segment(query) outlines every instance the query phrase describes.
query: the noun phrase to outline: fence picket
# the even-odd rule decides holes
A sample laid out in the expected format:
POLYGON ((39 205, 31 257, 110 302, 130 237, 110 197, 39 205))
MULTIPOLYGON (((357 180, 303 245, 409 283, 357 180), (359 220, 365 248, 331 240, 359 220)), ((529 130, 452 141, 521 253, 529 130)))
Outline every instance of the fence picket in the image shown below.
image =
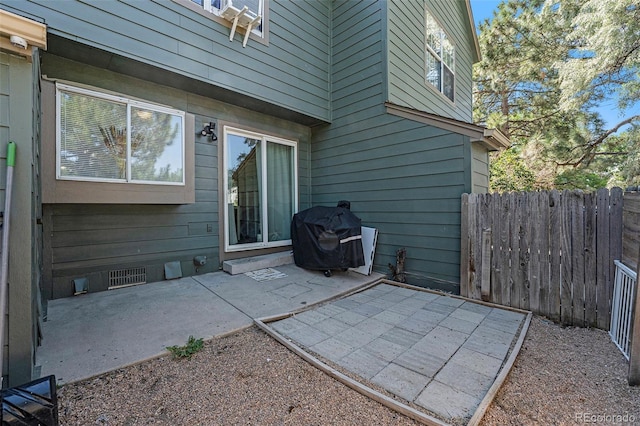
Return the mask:
POLYGON ((585 293, 583 284, 585 277, 585 267, 584 234, 585 225, 584 216, 584 193, 575 191, 571 193, 572 215, 572 230, 571 234, 572 240, 572 249, 571 253, 572 259, 572 289, 573 317, 572 324, 579 326, 584 326, 584 307, 585 293))
POLYGON ((480 249, 480 258, 476 259, 479 264, 476 269, 478 278, 476 290, 477 298, 484 300, 489 298, 490 294, 490 290, 491 244, 491 240, 490 235, 492 223, 492 218, 490 206, 491 194, 479 194, 479 209, 480 217, 478 231, 478 241, 480 249), (482 297, 486 292, 486 297, 482 297), (487 282, 482 282, 486 279, 487 282))
POLYGON ((475 250, 474 257, 474 266, 472 276, 473 279, 470 291, 474 299, 480 300, 481 296, 480 292, 481 282, 482 247, 482 222, 484 219, 482 209, 482 194, 477 194, 474 204, 476 217, 475 220, 476 221, 474 229, 475 229, 474 237, 472 243, 475 250))
POLYGON ((585 326, 589 327, 593 327, 597 326, 597 300, 596 295, 597 287, 597 279, 596 242, 595 238, 596 234, 597 212, 597 202, 595 193, 584 194, 584 292, 584 310, 585 326))
POLYGON ((490 299, 493 303, 502 304, 502 273, 503 267, 501 263, 502 255, 502 245, 501 236, 503 224, 500 219, 502 204, 502 198, 500 194, 495 193, 491 195, 490 203, 492 208, 491 213, 492 218, 491 231, 491 243, 492 247, 491 266, 491 278, 490 299))
POLYGON ((511 246, 510 225, 512 213, 509 194, 501 195, 501 210, 499 218, 502 224, 500 238, 501 246, 500 257, 501 269, 500 273, 501 295, 503 305, 511 306, 511 286, 510 282, 511 260, 511 246))
POLYGON ((597 213, 596 218, 596 239, 597 243, 596 264, 596 299, 597 321, 596 327, 603 329, 609 329, 610 323, 610 316, 609 314, 611 307, 610 297, 607 290, 608 288, 607 283, 612 282, 614 277, 610 272, 611 255, 609 235, 610 221, 610 206, 609 191, 603 188, 598 190, 596 196, 597 197, 596 204, 597 213))
POLYGON ((538 312, 545 316, 549 316, 549 293, 550 284, 549 280, 550 262, 549 256, 550 246, 549 238, 550 218, 550 196, 549 192, 545 191, 540 193, 538 206, 539 228, 537 238, 539 251, 538 256, 539 267, 538 268, 539 279, 538 290, 538 312))
POLYGON ((623 253, 621 260, 632 269, 636 269, 637 255, 637 251, 632 248, 640 246, 640 198, 631 194, 624 197, 624 224, 623 253))
POLYGON ((571 202, 570 191, 566 190, 562 192, 560 200, 561 204, 561 219, 562 225, 560 229, 561 246, 560 249, 561 269, 560 306, 560 319, 563 324, 568 325, 572 324, 573 309, 572 306, 572 265, 573 259, 571 255, 572 249, 571 243, 572 243, 571 233, 572 229, 572 206, 571 202))
POLYGON ((527 221, 527 240, 529 247, 529 255, 528 276, 527 280, 528 286, 528 310, 540 312, 540 289, 541 285, 540 274, 540 243, 542 231, 541 226, 542 224, 540 210, 540 206, 542 195, 540 192, 534 192, 529 198, 529 204, 528 209, 529 215, 527 221))
POLYGON ((562 208, 560 202, 560 193, 556 190, 552 190, 549 194, 549 282, 548 309, 548 316, 554 321, 560 321, 560 302, 561 264, 561 220, 562 208))
POLYGON ((518 204, 520 220, 519 219, 520 229, 520 249, 519 256, 518 277, 520 284, 520 308, 529 310, 529 293, 530 281, 529 268, 531 255, 529 251, 530 235, 530 226, 532 222, 531 217, 529 203, 532 199, 525 193, 518 194, 518 204))
POLYGON ((513 193, 511 196, 509 201, 510 209, 512 213, 510 224, 510 242, 511 252, 510 285, 511 306, 519 309, 521 300, 520 297, 522 283, 520 280, 518 273, 520 262, 520 242, 519 238, 522 221, 522 211, 519 207, 519 199, 518 194, 513 193))
POLYGON ((462 196, 461 259, 461 294, 480 300, 483 296, 491 302, 513 307, 527 309, 564 324, 605 328, 609 326, 614 273, 613 259, 620 259, 623 251, 622 238, 623 193, 618 187, 610 190, 604 189, 590 195, 578 191, 490 194, 466 194, 462 196))
MULTIPOLYGON (((623 249, 622 245, 623 235, 629 234, 623 231, 623 219, 624 195, 621 188, 612 188, 609 197, 609 220, 610 224, 609 233, 609 245, 610 259, 619 260, 623 258, 623 249)), ((611 278, 607 283, 613 283, 615 276, 615 266, 613 261, 609 261, 609 275, 611 278)), ((613 295, 613 284, 612 284, 605 290, 606 297, 610 308, 613 295)), ((632 256, 637 256, 638 252, 637 245, 634 251, 632 248, 632 256)), ((637 257, 636 257, 633 263, 627 265, 636 265, 637 257)))

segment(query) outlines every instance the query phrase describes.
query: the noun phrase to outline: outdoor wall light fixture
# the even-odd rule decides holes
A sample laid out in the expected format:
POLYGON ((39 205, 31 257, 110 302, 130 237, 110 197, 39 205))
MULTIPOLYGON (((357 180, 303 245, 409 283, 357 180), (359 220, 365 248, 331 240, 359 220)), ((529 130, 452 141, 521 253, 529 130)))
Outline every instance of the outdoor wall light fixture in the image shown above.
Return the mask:
POLYGON ((10 43, 14 46, 23 49, 27 49, 28 47, 28 42, 22 37, 15 35, 11 35, 10 38, 10 43))
POLYGON ((210 122, 206 124, 205 125, 203 129, 200 133, 201 136, 211 136, 211 141, 217 141, 218 138, 214 132, 215 128, 215 123, 211 122, 210 122))

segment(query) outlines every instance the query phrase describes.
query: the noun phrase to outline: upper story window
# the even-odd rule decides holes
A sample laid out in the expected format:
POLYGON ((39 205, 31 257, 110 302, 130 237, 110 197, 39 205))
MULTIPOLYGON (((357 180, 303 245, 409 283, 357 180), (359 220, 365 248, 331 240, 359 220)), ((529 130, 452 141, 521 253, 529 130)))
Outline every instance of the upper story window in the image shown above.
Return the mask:
MULTIPOLYGON (((237 9, 242 10, 246 5, 250 13, 264 17, 264 4, 265 0, 190 0, 200 6, 205 10, 214 14, 220 16, 226 7, 231 6, 237 9)), ((263 35, 263 26, 264 18, 259 25, 252 29, 252 32, 262 37, 263 35)))
POLYGON ((455 82, 455 46, 444 30, 430 13, 426 10, 426 80, 451 101, 454 102, 455 82))
POLYGON ((185 113, 161 106, 82 88, 58 84, 56 98, 57 120, 56 163, 56 178, 62 180, 169 185, 185 185, 185 113))

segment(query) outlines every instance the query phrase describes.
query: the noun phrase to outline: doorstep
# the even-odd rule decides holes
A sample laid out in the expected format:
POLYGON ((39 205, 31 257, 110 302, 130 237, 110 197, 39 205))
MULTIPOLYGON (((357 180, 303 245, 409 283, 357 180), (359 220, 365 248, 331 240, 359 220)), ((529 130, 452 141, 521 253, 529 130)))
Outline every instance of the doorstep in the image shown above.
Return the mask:
POLYGON ((239 259, 228 260, 223 262, 223 270, 231 275, 235 275, 258 270, 291 264, 293 263, 293 255, 292 251, 284 251, 286 252, 281 252, 239 259))

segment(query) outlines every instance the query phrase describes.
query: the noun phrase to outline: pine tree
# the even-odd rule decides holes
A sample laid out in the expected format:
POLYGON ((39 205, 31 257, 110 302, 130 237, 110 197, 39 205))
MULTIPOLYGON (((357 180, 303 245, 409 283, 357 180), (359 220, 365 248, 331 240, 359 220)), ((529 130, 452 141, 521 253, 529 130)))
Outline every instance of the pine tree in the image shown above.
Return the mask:
MULTIPOLYGON (((619 129, 630 131, 640 123, 640 117, 631 115, 605 128, 603 120, 592 108, 614 96, 619 96, 621 113, 639 101, 638 80, 639 28, 640 22, 638 1, 615 0, 616 7, 609 7, 614 2, 571 0, 508 0, 500 5, 492 20, 481 25, 479 39, 483 60, 474 67, 474 119, 488 126, 498 128, 512 139, 512 150, 518 157, 509 157, 509 164, 518 160, 536 175, 534 188, 568 187, 587 188, 623 177, 619 170, 631 149, 637 149, 628 138, 619 138, 619 129), (606 48, 611 43, 617 43, 616 49, 606 48)), ((499 170, 492 170, 492 190, 510 190, 499 170)))

